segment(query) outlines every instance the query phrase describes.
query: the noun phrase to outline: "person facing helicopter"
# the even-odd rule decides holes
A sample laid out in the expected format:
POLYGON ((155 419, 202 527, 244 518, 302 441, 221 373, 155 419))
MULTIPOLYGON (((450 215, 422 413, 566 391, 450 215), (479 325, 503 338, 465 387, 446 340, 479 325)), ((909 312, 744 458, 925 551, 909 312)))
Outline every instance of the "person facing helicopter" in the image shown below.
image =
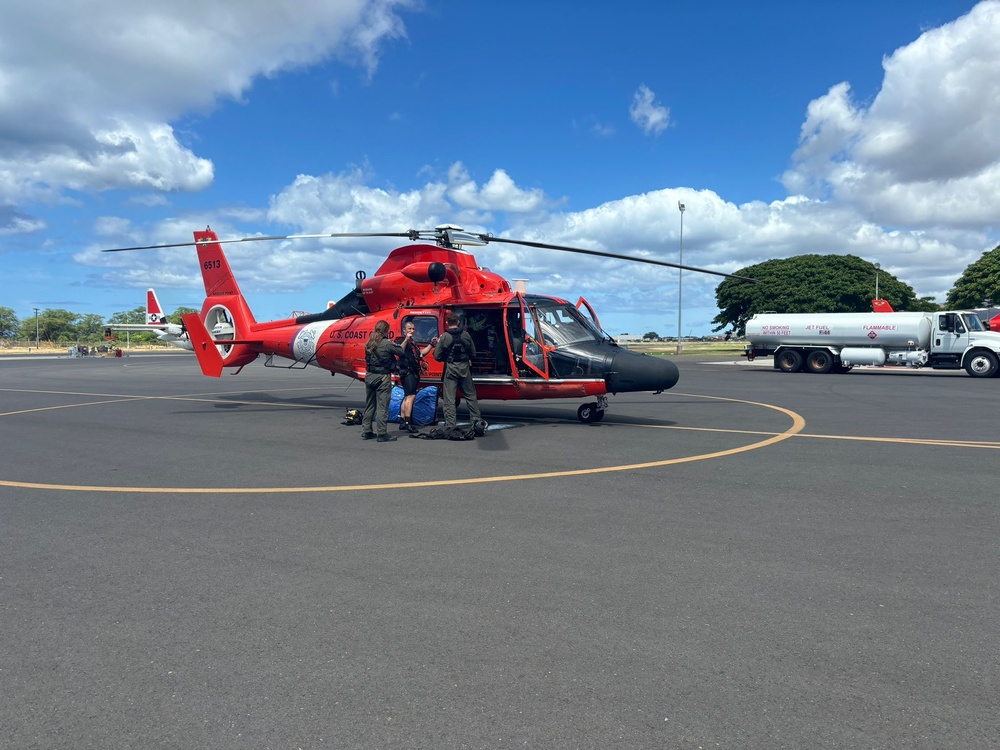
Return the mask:
POLYGON ((456 429, 457 421, 456 390, 460 390, 466 401, 475 435, 481 436, 485 433, 486 423, 482 418, 475 387, 471 373, 471 360, 476 354, 476 348, 471 335, 460 327, 460 319, 455 313, 449 313, 446 318, 447 329, 439 338, 434 350, 434 357, 437 361, 445 363, 443 378, 443 408, 445 420, 444 433, 449 436, 456 429))
MULTIPOLYGON (((382 320, 377 322, 365 348, 366 364, 365 386, 366 390, 366 404, 362 424, 362 440, 377 438, 377 442, 396 441, 396 437, 387 435, 388 415, 392 389, 391 375, 396 367, 397 358, 404 356, 404 349, 388 338, 389 326, 387 321, 382 320), (373 420, 375 421, 375 432, 371 431, 373 420)), ((410 342, 411 338, 408 333, 403 340, 405 345, 410 342)))

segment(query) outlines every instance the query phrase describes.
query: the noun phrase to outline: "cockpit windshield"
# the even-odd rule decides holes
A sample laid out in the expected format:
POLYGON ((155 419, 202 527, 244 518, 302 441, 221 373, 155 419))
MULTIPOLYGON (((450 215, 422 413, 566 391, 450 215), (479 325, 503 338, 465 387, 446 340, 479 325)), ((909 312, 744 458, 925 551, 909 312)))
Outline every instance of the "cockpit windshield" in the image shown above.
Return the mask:
POLYGON ((531 306, 548 345, 558 347, 585 341, 599 341, 607 337, 593 322, 568 303, 560 303, 555 300, 535 298, 531 300, 531 306))

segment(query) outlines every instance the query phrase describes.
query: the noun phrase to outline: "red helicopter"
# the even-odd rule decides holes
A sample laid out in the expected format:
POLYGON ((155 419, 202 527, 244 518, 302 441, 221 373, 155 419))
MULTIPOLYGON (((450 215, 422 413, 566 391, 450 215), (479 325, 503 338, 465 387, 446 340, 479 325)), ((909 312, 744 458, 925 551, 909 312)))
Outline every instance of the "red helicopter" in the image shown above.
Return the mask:
MULTIPOLYGON (((362 381, 366 373, 364 347, 377 322, 386 319, 395 338, 405 322, 415 322, 417 344, 429 343, 444 330, 446 314, 457 313, 473 337, 478 352, 472 366, 478 399, 509 400, 563 398, 593 399, 579 407, 578 418, 585 423, 603 419, 611 392, 662 392, 676 384, 679 370, 671 360, 630 351, 602 331, 596 312, 582 296, 575 305, 555 297, 532 294, 480 266, 462 246, 504 243, 634 261, 724 276, 733 275, 661 261, 590 250, 469 233, 454 225, 442 225, 433 230, 386 233, 266 236, 221 241, 210 228, 194 232, 194 242, 107 250, 105 252, 195 245, 207 295, 200 314, 185 314, 183 321, 204 375, 220 377, 224 367, 240 369, 264 354, 266 366, 274 366, 275 357, 291 360, 288 370, 315 366, 362 381), (357 271, 355 288, 323 312, 268 322, 257 322, 238 286, 221 245, 233 242, 329 238, 338 237, 402 237, 414 243, 395 248, 371 278, 357 271)), ((428 357, 424 360, 420 386, 441 386, 444 365, 428 357)))

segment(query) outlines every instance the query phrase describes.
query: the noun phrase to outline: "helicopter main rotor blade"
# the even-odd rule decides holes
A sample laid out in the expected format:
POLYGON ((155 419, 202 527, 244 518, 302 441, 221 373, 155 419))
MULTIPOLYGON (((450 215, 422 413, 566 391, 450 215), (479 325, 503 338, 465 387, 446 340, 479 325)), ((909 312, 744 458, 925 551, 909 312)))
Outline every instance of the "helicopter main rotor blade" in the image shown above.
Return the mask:
POLYGON ((737 275, 663 261, 607 252, 522 240, 515 240, 495 237, 488 235, 477 235, 488 243, 501 243, 519 245, 544 249, 549 249, 643 263, 686 270, 737 279, 757 283, 756 279, 737 275))
POLYGON ((757 283, 757 279, 752 279, 748 276, 738 276, 733 273, 724 273, 720 271, 713 271, 695 266, 684 266, 679 263, 673 263, 663 260, 654 260, 650 258, 638 258, 633 255, 622 255, 618 253, 608 253, 601 250, 587 250, 581 247, 570 247, 566 245, 553 245, 543 242, 532 242, 528 240, 510 240, 499 237, 492 237, 486 233, 479 235, 486 242, 500 242, 510 245, 523 245, 527 247, 535 247, 545 250, 561 250, 568 253, 579 253, 583 255, 595 255, 601 258, 613 258, 617 260, 628 260, 638 263, 648 263, 655 266, 664 266, 668 268, 681 268, 687 271, 695 271, 699 273, 709 273, 715 276, 724 276, 729 279, 737 279, 757 283))
MULTIPOLYGON (((560 245, 523 240, 500 238, 487 234, 468 233, 450 225, 444 225, 431 230, 419 230, 411 229, 404 232, 378 233, 353 233, 299 234, 264 236, 256 236, 214 241, 218 244, 226 244, 263 241, 340 238, 406 238, 413 242, 418 240, 461 243, 462 236, 467 240, 478 239, 484 244, 499 243, 554 250, 680 269, 757 283, 756 279, 702 268, 653 259, 560 245), (452 232, 459 233, 453 237, 452 232)), ((209 241, 193 242, 106 249, 101 252, 115 252, 196 246, 209 241)), ((465 244, 479 244, 474 242, 465 244)))
POLYGON ((254 236, 235 239, 197 242, 193 241, 189 242, 106 249, 101 252, 116 252, 198 246, 198 244, 224 244, 265 241, 311 239, 340 238, 396 237, 401 237, 411 239, 416 239, 413 230, 407 232, 387 233, 342 233, 320 234, 305 234, 274 236, 254 236))

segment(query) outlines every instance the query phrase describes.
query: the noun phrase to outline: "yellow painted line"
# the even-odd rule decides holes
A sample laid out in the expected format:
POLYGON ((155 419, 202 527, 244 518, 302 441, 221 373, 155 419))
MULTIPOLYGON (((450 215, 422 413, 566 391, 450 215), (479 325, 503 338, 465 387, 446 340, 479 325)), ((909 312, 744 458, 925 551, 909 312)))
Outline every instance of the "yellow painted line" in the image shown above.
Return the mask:
POLYGON ((1000 449, 1000 442, 954 440, 947 440, 912 438, 888 438, 857 436, 845 436, 814 434, 800 434, 799 437, 804 437, 821 439, 851 441, 922 445, 996 449, 1000 449))
MULTIPOLYGON (((249 406, 274 406, 292 408, 327 409, 343 408, 339 406, 326 406, 315 404, 299 404, 263 401, 233 400, 219 401, 217 397, 237 393, 245 393, 246 389, 230 392, 167 396, 160 396, 117 394, 19 389, 6 389, 0 388, 0 392, 92 397, 102 398, 103 400, 43 407, 7 412, 0 412, 0 417, 54 410, 76 408, 134 401, 150 401, 154 400, 171 401, 184 401, 231 404, 249 406)), ((267 392, 312 391, 325 390, 317 387, 284 389, 278 391, 270 390, 267 392)))
POLYGON ((141 398, 126 397, 128 398, 109 399, 102 401, 87 402, 45 407, 40 407, 17 411, 4 412, 0 413, 0 417, 43 412, 45 411, 67 409, 107 404, 114 403, 129 402, 143 399, 141 398))
MULTIPOLYGON (((22 389, 0 388, 0 392, 17 393, 27 393, 84 396, 106 396, 123 397, 139 399, 150 398, 156 398, 157 396, 122 394, 114 394, 91 392, 57 391, 38 389, 22 389)), ((287 392, 310 391, 327 391, 328 389, 316 386, 306 387, 275 389, 269 387, 268 392, 282 393, 287 392)), ((249 389, 243 388, 237 391, 219 392, 209 392, 189 394, 193 396, 228 395, 235 393, 244 393, 249 389)), ((176 396, 158 396, 164 398, 184 398, 183 394, 176 396)))
MULTIPOLYGON (((803 433, 797 433, 794 437, 835 440, 866 442, 876 442, 898 444, 929 445, 948 447, 960 447, 1000 449, 1000 441, 946 440, 942 439, 834 435, 803 433)), ((717 428, 688 427, 672 425, 635 425, 644 428, 682 431, 705 432, 741 435, 772 435, 781 434, 767 431, 758 431, 717 428)))
POLYGON ((762 448, 785 440, 801 432, 805 425, 805 420, 798 414, 782 407, 755 402, 711 396, 694 396, 704 398, 762 407, 783 413, 792 420, 792 426, 784 432, 772 434, 764 440, 737 448, 685 457, 630 464, 540 473, 469 478, 463 479, 442 479, 412 482, 334 486, 294 487, 259 487, 227 488, 203 487, 199 488, 183 487, 116 487, 35 483, 0 480, 0 486, 28 489, 41 489, 62 491, 161 494, 277 494, 364 491, 466 485, 580 476, 654 468, 724 457, 762 448))

